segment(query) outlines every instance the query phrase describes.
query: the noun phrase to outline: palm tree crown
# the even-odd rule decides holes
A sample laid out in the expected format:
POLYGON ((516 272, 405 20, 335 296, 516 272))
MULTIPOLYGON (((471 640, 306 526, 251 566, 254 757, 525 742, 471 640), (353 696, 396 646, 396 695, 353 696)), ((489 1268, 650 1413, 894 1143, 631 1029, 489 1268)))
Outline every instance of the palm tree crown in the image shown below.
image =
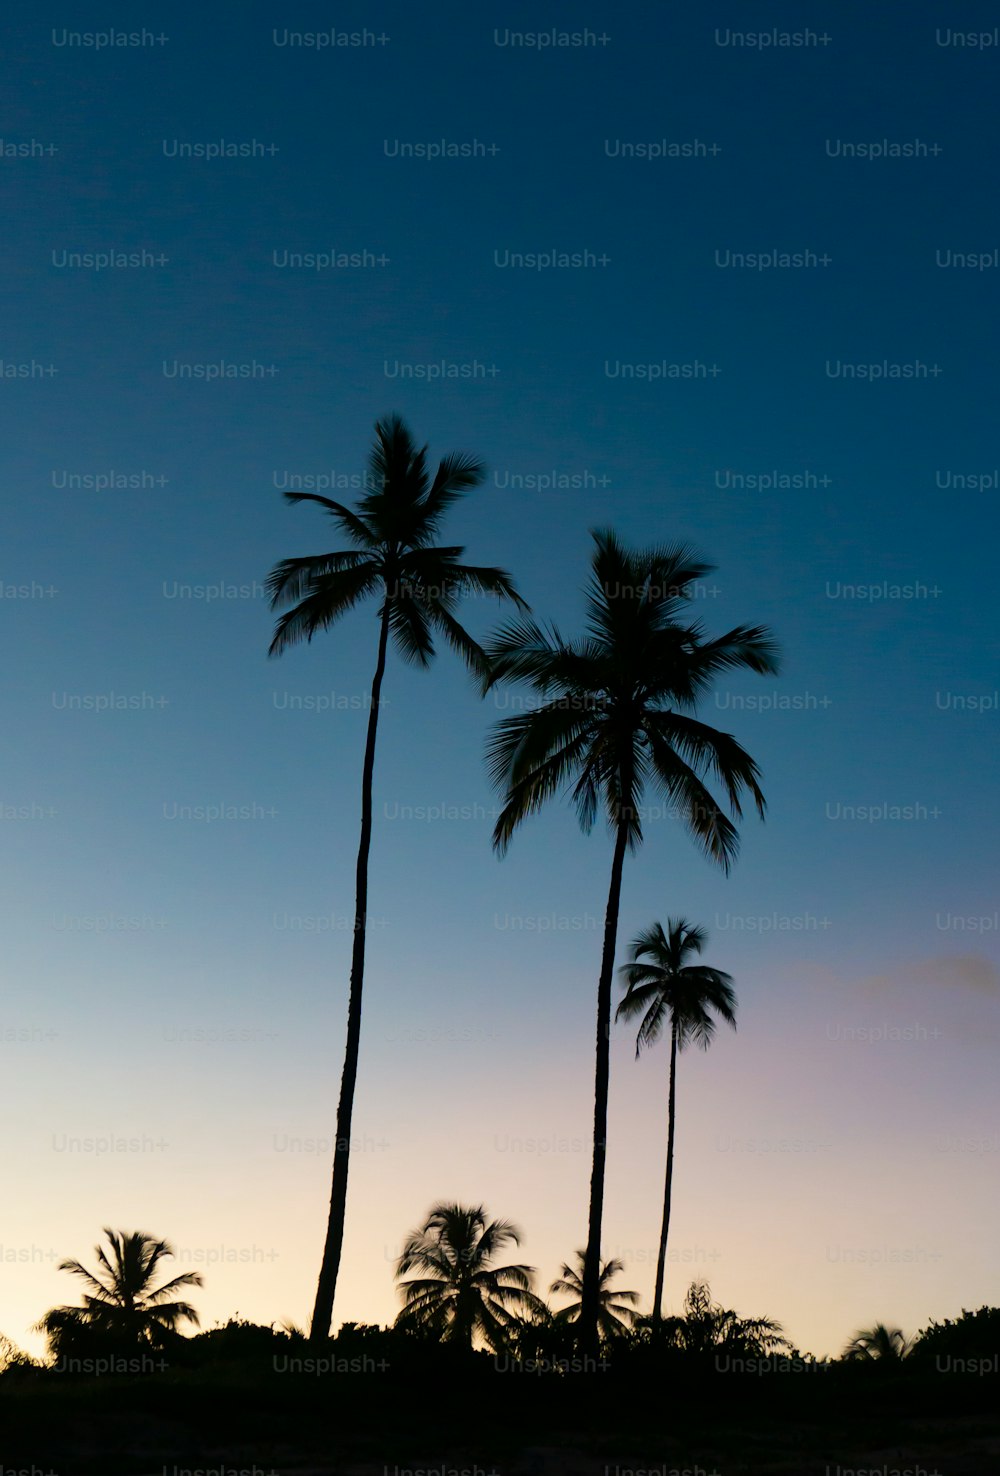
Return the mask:
POLYGON ((537 1310, 541 1305, 530 1289, 534 1268, 520 1264, 495 1266, 495 1258, 507 1244, 520 1244, 520 1232, 506 1220, 487 1221, 484 1208, 440 1203, 432 1209, 423 1227, 409 1236, 397 1266, 397 1278, 415 1270, 423 1274, 400 1285, 405 1304, 397 1319, 397 1326, 426 1329, 443 1339, 472 1347, 477 1337, 494 1353, 509 1346, 509 1334, 517 1330, 521 1314, 537 1310))
POLYGON ((631 946, 632 961, 620 970, 629 987, 617 1010, 617 1019, 632 1019, 642 1016, 637 1036, 636 1054, 659 1039, 665 1023, 676 1033, 678 1051, 693 1041, 707 1051, 715 1033, 715 1015, 736 1029, 736 998, 730 974, 707 966, 685 964, 687 958, 702 951, 707 937, 705 930, 681 920, 669 919, 666 932, 660 922, 640 933, 631 946))
POLYGON ((602 803, 612 828, 624 827, 632 850, 642 841, 640 798, 647 780, 662 793, 707 852, 727 869, 738 852, 738 831, 700 777, 710 771, 722 786, 730 810, 739 819, 743 792, 748 792, 762 815, 765 807, 756 763, 733 737, 696 720, 692 712, 720 672, 742 668, 769 675, 777 670, 776 646, 766 627, 741 625, 712 640, 688 614, 696 583, 713 570, 682 546, 628 552, 611 531, 597 531, 588 596, 588 632, 583 639, 569 643, 524 615, 503 627, 491 645, 492 679, 526 680, 543 699, 538 707, 500 721, 488 750, 493 777, 508 793, 495 829, 496 846, 503 851, 518 825, 570 779, 576 779, 572 792, 582 827, 589 831, 602 803))
MULTIPOLYGON (((635 1309, 639 1299, 637 1292, 613 1289, 609 1283, 625 1269, 620 1259, 609 1259, 601 1264, 599 1283, 599 1328, 602 1338, 610 1338, 630 1329, 637 1316, 635 1309)), ((557 1313, 557 1321, 573 1324, 579 1320, 582 1304, 585 1253, 582 1249, 575 1252, 575 1266, 563 1263, 559 1277, 551 1285, 550 1294, 571 1294, 575 1300, 557 1313)))
POLYGON ((876 1360, 895 1361, 907 1356, 911 1349, 911 1343, 901 1329, 889 1327, 882 1323, 876 1323, 869 1329, 862 1329, 855 1333, 846 1346, 843 1357, 850 1360, 876 1360))
POLYGON ((380 596, 396 648, 406 661, 426 667, 435 653, 433 631, 443 636, 463 657, 480 678, 487 674, 484 652, 454 616, 462 594, 490 594, 527 608, 504 570, 459 563, 464 547, 435 544, 444 514, 464 493, 483 482, 484 468, 479 460, 460 452, 443 457, 432 479, 426 464, 426 447, 418 448, 401 417, 394 415, 376 423, 364 493, 355 509, 314 493, 285 492, 288 502, 313 501, 325 509, 350 547, 316 555, 284 559, 273 568, 267 583, 273 608, 293 604, 277 623, 270 649, 272 656, 324 630, 368 596, 380 596))
POLYGON ((57 1341, 62 1333, 85 1328, 127 1346, 164 1348, 176 1337, 179 1323, 188 1322, 198 1326, 199 1318, 194 1308, 175 1294, 183 1288, 203 1285, 199 1273, 186 1272, 155 1287, 162 1262, 175 1254, 169 1243, 142 1232, 115 1231, 104 1227, 110 1253, 100 1245, 96 1246, 97 1270, 93 1273, 75 1259, 64 1260, 58 1267, 80 1278, 86 1287, 82 1307, 63 1307, 50 1310, 39 1326, 57 1341))

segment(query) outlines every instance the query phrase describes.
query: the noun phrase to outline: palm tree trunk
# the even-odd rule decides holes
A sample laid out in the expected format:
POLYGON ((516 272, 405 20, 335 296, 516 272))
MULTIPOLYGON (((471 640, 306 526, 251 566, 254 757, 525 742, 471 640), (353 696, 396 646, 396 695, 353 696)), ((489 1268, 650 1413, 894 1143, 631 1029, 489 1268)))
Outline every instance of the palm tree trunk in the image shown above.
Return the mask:
POLYGON ((627 827, 621 822, 617 832, 606 913, 601 970, 598 989, 593 1156, 590 1197, 588 1242, 585 1256, 579 1325, 580 1347, 585 1355, 596 1357, 599 1350, 600 1268, 606 1149, 612 978, 616 948, 623 866, 627 845, 627 827))
POLYGON ((661 1321, 666 1249, 670 1216, 675 1128, 675 1076, 677 1052, 677 1027, 675 1022, 672 1026, 668 1100, 668 1130, 663 1219, 661 1231, 652 1317, 654 1323, 661 1321))
POLYGON ((356 870, 356 901, 346 1046, 337 1116, 329 1219, 310 1330, 310 1340, 322 1343, 329 1335, 343 1242, 353 1106, 359 1054, 367 920, 368 866, 372 827, 372 798, 374 763, 381 687, 385 670, 389 629, 387 600, 382 612, 377 661, 371 689, 371 700, 362 781, 361 831, 356 870))

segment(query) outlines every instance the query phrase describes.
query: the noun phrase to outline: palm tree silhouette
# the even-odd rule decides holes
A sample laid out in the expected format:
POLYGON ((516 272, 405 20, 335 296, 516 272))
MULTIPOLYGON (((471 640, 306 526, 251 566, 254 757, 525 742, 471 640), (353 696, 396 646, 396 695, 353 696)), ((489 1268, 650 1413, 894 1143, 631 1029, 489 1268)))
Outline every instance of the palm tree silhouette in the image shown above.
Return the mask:
MULTIPOLYGON (((610 1281, 624 1270, 624 1263, 616 1258, 602 1263, 600 1274, 598 1326, 602 1339, 610 1339, 630 1329, 637 1316, 635 1309, 639 1299, 637 1292, 612 1289, 610 1281)), ((585 1252, 577 1249, 575 1266, 564 1263, 561 1268, 561 1275, 550 1285, 550 1294, 571 1294, 576 1300, 556 1313, 556 1320, 563 1323, 574 1324, 578 1322, 581 1314, 585 1252)))
POLYGON ((844 1349, 843 1358, 853 1361, 860 1360, 897 1361, 909 1355, 912 1345, 901 1329, 888 1327, 879 1321, 869 1329, 862 1329, 855 1333, 844 1349))
POLYGON ((397 1264, 397 1279, 415 1270, 424 1274, 399 1286, 406 1302, 395 1323, 402 1328, 419 1328, 471 1349, 478 1335, 493 1353, 508 1348, 524 1314, 537 1314, 545 1307, 530 1289, 534 1268, 519 1264, 496 1267, 492 1262, 506 1244, 520 1244, 520 1232, 506 1220, 488 1221, 484 1208, 441 1203, 433 1208, 422 1228, 410 1234, 397 1264))
POLYGON ((652 1315, 654 1324, 661 1319, 666 1253, 671 1204, 675 1127, 675 1077, 677 1053, 693 1041, 707 1051, 715 1032, 713 1013, 736 1029, 735 998, 731 976, 716 969, 685 963, 690 956, 701 953, 707 936, 704 930, 681 919, 669 919, 666 933, 659 922, 640 934, 631 945, 631 962, 621 969, 629 989, 618 1007, 616 1019, 631 1019, 643 1015, 637 1036, 636 1055, 659 1038, 665 1024, 669 1024, 671 1045, 669 1071, 667 1148, 663 1213, 652 1315))
POLYGON ((460 564, 463 547, 436 544, 441 521, 452 504, 484 479, 481 462, 460 452, 445 456, 432 480, 426 467, 426 447, 418 449, 403 421, 395 415, 376 423, 365 490, 355 510, 314 493, 285 493, 288 502, 313 501, 325 509, 351 548, 278 562, 267 580, 272 606, 293 605, 277 622, 269 654, 273 656, 329 627, 368 596, 378 597, 379 632, 362 777, 361 830, 356 869, 356 903, 345 1057, 338 1108, 329 1218, 310 1331, 311 1339, 322 1340, 329 1335, 343 1240, 353 1104, 358 1065, 367 920, 368 862, 371 839, 373 773, 380 698, 390 634, 403 660, 426 668, 435 654, 434 633, 444 637, 461 655, 478 678, 485 678, 489 669, 485 653, 454 616, 462 594, 491 594, 527 609, 504 570, 460 564))
POLYGON ((87 1289, 81 1307, 64 1306, 50 1310, 36 1327, 48 1335, 55 1352, 84 1334, 91 1333, 122 1347, 166 1349, 176 1340, 181 1322, 200 1323, 194 1307, 175 1296, 183 1288, 203 1285, 199 1273, 186 1272, 154 1287, 162 1262, 175 1254, 169 1243, 142 1232, 115 1231, 103 1228, 111 1254, 99 1244, 95 1247, 98 1271, 92 1272, 75 1259, 64 1260, 58 1267, 82 1279, 87 1289))
POLYGON ((611 531, 597 531, 588 592, 588 628, 584 638, 572 643, 523 616, 500 630, 491 645, 492 682, 525 680, 540 697, 537 708, 500 720, 487 748, 492 777, 506 798, 494 832, 494 847, 503 854, 517 826, 551 797, 563 782, 575 779, 572 794, 583 830, 590 830, 602 804, 615 839, 598 985, 593 1156, 580 1329, 585 1352, 597 1353, 601 1237, 605 1168, 612 983, 624 858, 643 841, 640 802, 647 782, 652 783, 712 859, 728 870, 739 849, 737 829, 702 781, 711 772, 722 786, 729 809, 739 819, 741 794, 748 791, 761 815, 765 812, 757 765, 733 737, 698 721, 693 712, 720 672, 742 668, 766 675, 777 670, 776 646, 767 628, 739 626, 712 640, 688 614, 698 581, 713 570, 683 546, 628 551, 611 531))

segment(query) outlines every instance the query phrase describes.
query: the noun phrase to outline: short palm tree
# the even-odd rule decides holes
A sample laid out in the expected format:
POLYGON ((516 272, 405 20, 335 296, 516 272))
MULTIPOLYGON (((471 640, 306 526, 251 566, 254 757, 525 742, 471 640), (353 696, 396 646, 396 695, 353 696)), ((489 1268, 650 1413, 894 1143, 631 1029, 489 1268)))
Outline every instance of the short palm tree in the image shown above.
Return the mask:
POLYGON ((908 1356, 911 1350, 911 1343, 901 1329, 888 1327, 880 1322, 869 1328, 857 1331, 845 1347, 843 1357, 851 1361, 862 1360, 896 1361, 908 1356))
MULTIPOLYGON (((601 1339, 610 1339, 629 1330, 635 1321, 637 1314, 635 1309, 639 1299, 637 1292, 613 1289, 609 1283, 624 1270, 623 1261, 611 1259, 602 1263, 600 1272, 598 1325, 601 1339)), ((575 1254, 576 1262, 574 1266, 564 1263, 561 1268, 561 1275, 551 1285, 550 1294, 571 1294, 575 1300, 556 1314, 559 1321, 571 1324, 577 1323, 581 1314, 585 1252, 579 1249, 575 1254)))
POLYGON ((648 783, 660 792, 708 855, 727 871, 739 850, 737 828, 705 784, 706 774, 717 779, 732 816, 741 817, 741 796, 748 793, 762 816, 765 808, 756 763, 734 738, 696 719, 696 708, 721 672, 743 669, 766 675, 777 671, 776 645, 765 626, 739 626, 711 640, 689 613, 697 583, 713 569, 683 546, 628 551, 611 531, 595 532, 586 635, 574 643, 522 616, 499 631, 490 647, 491 681, 526 681, 538 696, 539 706, 499 721, 487 751, 492 776, 505 801, 494 831, 494 845, 502 854, 519 824, 569 781, 582 828, 589 831, 602 807, 615 840, 598 986, 593 1150, 588 1233, 580 1320, 581 1342, 586 1352, 597 1352, 601 1238, 605 1168, 612 982, 625 854, 643 841, 641 798, 648 783))
POLYGON ((715 1032, 715 1015, 736 1029, 736 1000, 730 975, 718 970, 685 962, 702 951, 707 935, 703 929, 689 925, 686 921, 669 919, 666 933, 659 922, 639 935, 631 946, 631 962, 621 969, 629 989, 617 1009, 618 1019, 642 1017, 637 1036, 636 1054, 659 1039, 665 1025, 669 1027, 671 1045, 669 1071, 667 1147, 663 1212, 652 1316, 653 1323, 661 1319, 674 1157, 676 1066, 677 1054, 693 1041, 707 1051, 715 1032))
POLYGON ((62 1345, 91 1334, 123 1348, 167 1348, 177 1338, 180 1323, 198 1325, 198 1314, 187 1301, 176 1298, 181 1289, 203 1285, 199 1273, 186 1272, 156 1286, 162 1263, 175 1255, 170 1245, 143 1232, 114 1231, 104 1227, 109 1250, 100 1245, 95 1247, 97 1270, 93 1273, 74 1258, 61 1262, 59 1268, 81 1278, 86 1288, 82 1307, 63 1307, 51 1309, 37 1326, 48 1335, 54 1351, 62 1352, 62 1345))
POLYGON ((495 1353, 508 1349, 524 1315, 541 1315, 544 1306, 531 1290, 534 1268, 520 1264, 495 1266, 496 1255, 509 1244, 520 1244, 520 1232, 506 1220, 488 1221, 484 1208, 441 1203, 433 1207, 424 1225, 408 1237, 396 1270, 397 1279, 414 1270, 423 1274, 400 1285, 405 1304, 396 1321, 397 1327, 426 1330, 446 1341, 472 1348, 477 1338, 495 1353))
POLYGON ((435 633, 453 645, 479 679, 489 670, 485 653, 455 617, 462 595, 489 594, 525 607, 504 570, 460 563, 464 548, 437 543, 442 520, 453 503, 484 479, 481 462, 460 452, 444 457, 432 478, 426 466, 426 448, 419 449, 401 418, 395 415, 376 423, 365 492, 354 509, 314 493, 285 493, 288 502, 312 501, 323 507, 350 548, 282 560, 267 579, 272 608, 292 605, 278 620, 269 653, 274 656, 328 628, 367 597, 377 599, 378 638, 362 776, 361 827, 356 869, 356 898, 345 1057, 338 1108, 329 1218, 310 1331, 314 1341, 329 1336, 343 1241, 353 1105, 358 1066, 367 921, 368 865, 372 828, 372 793, 379 706, 390 635, 403 660, 426 668, 435 654, 435 633))

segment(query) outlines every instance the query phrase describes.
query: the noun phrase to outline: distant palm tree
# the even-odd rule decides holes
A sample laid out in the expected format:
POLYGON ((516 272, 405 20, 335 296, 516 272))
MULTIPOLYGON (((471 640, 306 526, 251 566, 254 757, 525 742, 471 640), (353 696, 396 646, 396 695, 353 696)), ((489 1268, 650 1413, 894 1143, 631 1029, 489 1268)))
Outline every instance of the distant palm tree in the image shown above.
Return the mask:
POLYGON ((652 783, 712 859, 728 870, 738 851, 737 829, 705 785, 702 775, 711 774, 720 782, 729 809, 738 819, 744 791, 764 814, 757 764, 732 736, 698 721, 693 713, 720 673, 744 668, 765 675, 777 670, 776 647, 767 628, 739 626, 712 640, 689 614, 697 583, 713 569, 683 547, 628 551, 611 531, 595 532, 586 637, 573 643, 523 617, 503 627, 491 644, 492 682, 524 680, 539 696, 539 706, 500 721, 487 749, 492 776, 506 798, 494 832, 494 846, 502 854, 519 824, 569 781, 582 828, 589 831, 602 805, 615 838, 598 986, 593 1157, 580 1327, 584 1351, 597 1351, 601 1237, 605 1168, 612 982, 625 852, 639 846, 643 837, 640 803, 647 782, 652 783))
POLYGON ((909 1355, 912 1344, 900 1328, 890 1328, 880 1322, 869 1328, 857 1331, 845 1347, 843 1357, 851 1361, 862 1360, 897 1361, 909 1355))
POLYGON ((365 490, 354 510, 315 493, 285 493, 288 502, 313 501, 325 509, 351 548, 282 560, 267 579, 272 606, 293 605, 278 621, 270 648, 272 657, 330 627, 365 598, 376 597, 379 631, 362 778, 361 829, 356 869, 356 899, 346 1047, 337 1117, 329 1219, 310 1330, 311 1339, 322 1340, 329 1335, 343 1241, 353 1105, 358 1065, 367 920, 368 864, 372 827, 372 793, 379 704, 390 634, 405 661, 426 668, 435 654, 434 633, 449 641, 480 679, 489 672, 486 654, 455 617, 462 594, 490 594, 525 607, 504 570, 459 563, 464 548, 436 543, 442 518, 454 502, 484 479, 481 462, 460 452, 445 456, 432 479, 426 467, 426 447, 419 449, 398 415, 376 423, 365 490))
POLYGON ((617 1019, 631 1019, 643 1015, 637 1037, 636 1054, 659 1038, 665 1024, 669 1026, 671 1043, 668 1096, 668 1127, 663 1216, 659 1246, 652 1318, 654 1323, 661 1319, 667 1242, 670 1216, 675 1132, 676 1054, 692 1041, 707 1050, 715 1032, 713 1013, 736 1029, 736 1000, 730 975, 718 970, 685 962, 692 955, 701 953, 707 936, 702 928, 689 925, 684 919, 669 919, 666 933, 659 922, 640 934, 631 945, 632 962, 621 968, 629 989, 617 1009, 617 1019))
POLYGON ((186 1287, 201 1287, 202 1279, 198 1273, 188 1272, 155 1286, 162 1262, 175 1256, 170 1244, 142 1232, 115 1231, 104 1227, 110 1253, 99 1244, 95 1249, 98 1269, 93 1273, 75 1259, 64 1260, 58 1267, 80 1278, 87 1288, 82 1307, 67 1306, 51 1309, 38 1325, 56 1352, 90 1334, 124 1348, 168 1348, 178 1335, 179 1323, 199 1324, 198 1314, 188 1302, 177 1299, 177 1292, 186 1287))
POLYGON ((424 1225, 408 1237, 396 1270, 397 1279, 414 1270, 424 1274, 399 1286, 406 1304, 396 1319, 397 1327, 422 1329, 471 1349, 477 1336, 494 1353, 508 1348, 523 1315, 541 1315, 544 1306, 530 1289, 534 1268, 520 1264, 497 1266, 493 1264, 498 1253, 508 1244, 520 1244, 520 1232, 507 1221, 487 1221, 484 1208, 441 1203, 432 1209, 424 1225))
MULTIPOLYGON (((636 1292, 611 1289, 610 1281, 624 1270, 623 1261, 611 1259, 602 1263, 600 1274, 598 1326, 602 1338, 609 1339, 630 1329, 637 1316, 635 1308, 640 1298, 636 1292)), ((576 1300, 556 1313, 557 1320, 572 1324, 579 1322, 582 1304, 585 1251, 579 1250, 575 1253, 576 1265, 563 1264, 560 1277, 551 1284, 550 1294, 571 1294, 576 1300)))

